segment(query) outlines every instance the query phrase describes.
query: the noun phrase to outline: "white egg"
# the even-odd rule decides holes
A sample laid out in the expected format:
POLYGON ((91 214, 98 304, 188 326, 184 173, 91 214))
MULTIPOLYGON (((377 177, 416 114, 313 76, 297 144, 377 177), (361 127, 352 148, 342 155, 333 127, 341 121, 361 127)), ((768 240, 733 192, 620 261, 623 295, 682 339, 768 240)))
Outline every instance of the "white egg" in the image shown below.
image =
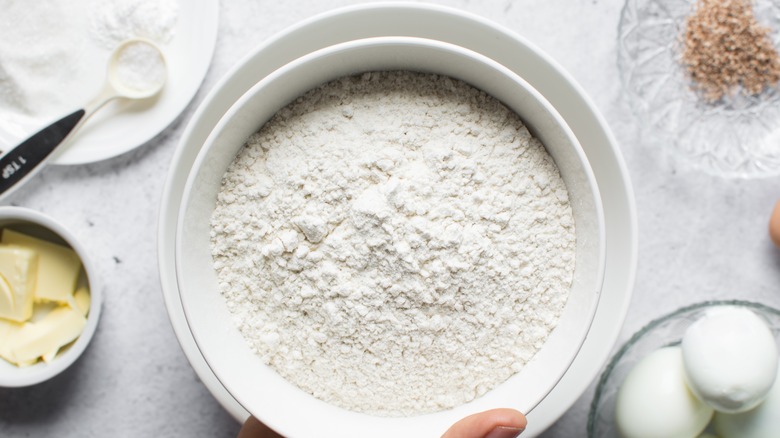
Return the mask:
POLYGON ((713 421, 717 434, 723 438, 777 438, 780 434, 780 384, 775 384, 763 402, 753 409, 745 412, 733 414, 723 413, 716 413, 713 421))
POLYGON ((694 396, 685 385, 682 353, 680 347, 666 347, 655 351, 636 364, 626 377, 618 391, 615 415, 618 429, 624 438, 650 438, 695 437, 705 429, 713 413, 712 409, 694 396))
POLYGON ((751 409, 761 402, 771 388, 776 376, 778 367, 778 351, 774 337, 765 322, 753 312, 744 308, 728 306, 711 309, 689 327, 683 337, 681 346, 682 350, 687 384, 697 396, 718 411, 734 413, 751 409))

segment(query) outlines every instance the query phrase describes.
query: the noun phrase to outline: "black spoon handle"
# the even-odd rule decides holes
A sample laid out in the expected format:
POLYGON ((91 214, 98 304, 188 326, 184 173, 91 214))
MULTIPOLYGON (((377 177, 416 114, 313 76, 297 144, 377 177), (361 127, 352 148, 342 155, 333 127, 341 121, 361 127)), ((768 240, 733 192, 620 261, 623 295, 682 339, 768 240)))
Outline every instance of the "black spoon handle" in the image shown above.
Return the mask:
POLYGON ((48 126, 30 137, 20 144, 12 149, 0 159, 0 196, 4 195, 26 177, 31 175, 34 170, 38 168, 65 139, 81 121, 85 114, 85 109, 79 109, 48 126))

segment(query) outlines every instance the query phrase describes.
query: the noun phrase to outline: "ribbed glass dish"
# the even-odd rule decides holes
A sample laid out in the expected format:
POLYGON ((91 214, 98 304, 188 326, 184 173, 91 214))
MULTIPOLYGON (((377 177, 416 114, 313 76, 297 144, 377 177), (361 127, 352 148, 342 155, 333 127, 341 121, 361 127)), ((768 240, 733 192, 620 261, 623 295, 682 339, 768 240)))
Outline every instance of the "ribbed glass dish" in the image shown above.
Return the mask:
MULTIPOLYGON (((641 122, 646 137, 644 141, 669 158, 676 167, 699 170, 714 175, 733 178, 769 177, 780 174, 780 87, 769 89, 756 96, 748 96, 738 93, 714 103, 708 103, 695 92, 680 60, 682 51, 686 19, 694 9, 696 0, 627 0, 621 15, 618 31, 618 67, 626 96, 641 122)), ((780 47, 780 0, 758 0, 752 2, 758 22, 771 29, 771 37, 776 47, 780 47)))
POLYGON ((588 438, 619 438, 614 419, 616 398, 618 390, 624 379, 638 361, 657 349, 668 346, 678 345, 688 327, 708 310, 714 307, 725 306, 736 306, 748 308, 765 319, 776 338, 780 337, 780 311, 759 303, 736 300, 708 301, 684 307, 650 322, 630 338, 613 356, 602 373, 589 411, 587 430, 588 438))

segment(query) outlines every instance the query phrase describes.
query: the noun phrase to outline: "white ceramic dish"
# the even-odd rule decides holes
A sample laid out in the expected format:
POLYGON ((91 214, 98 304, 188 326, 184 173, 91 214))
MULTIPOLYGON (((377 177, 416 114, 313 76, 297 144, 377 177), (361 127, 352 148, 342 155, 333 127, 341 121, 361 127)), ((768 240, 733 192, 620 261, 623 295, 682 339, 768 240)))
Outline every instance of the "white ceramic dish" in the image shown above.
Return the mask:
POLYGON ((603 220, 598 189, 586 158, 574 136, 552 106, 520 77, 494 61, 461 47, 433 40, 405 37, 385 37, 351 41, 319 50, 289 63, 263 79, 232 106, 212 132, 192 168, 182 201, 176 240, 176 269, 181 298, 189 326, 202 353, 222 384, 255 416, 285 436, 323 436, 360 437, 370 428, 374 436, 392 437, 413 434, 433 436, 458 419, 479 411, 500 407, 512 407, 527 413, 553 388, 576 355, 589 329, 601 289, 604 249, 603 220), (409 70, 442 74, 462 80, 498 98, 523 119, 526 125, 542 142, 555 160, 568 189, 577 231, 576 265, 571 293, 557 326, 541 349, 522 371, 475 401, 446 411, 408 418, 383 418, 352 412, 326 404, 296 388, 263 363, 251 350, 236 326, 219 289, 211 255, 210 222, 224 174, 247 139, 279 110, 309 89, 342 76, 378 70, 409 70), (303 423, 289 413, 302 410, 311 420, 303 423))
POLYGON ((631 185, 617 145, 605 122, 583 90, 549 57, 517 34, 473 14, 434 5, 380 3, 343 8, 316 16, 284 31, 264 43, 227 73, 206 97, 189 122, 173 159, 162 197, 158 235, 158 259, 164 298, 172 325, 185 354, 203 383, 221 404, 240 422, 249 414, 223 387, 205 361, 188 328, 180 299, 174 264, 174 241, 178 219, 177 212, 189 171, 206 138, 230 105, 263 77, 291 60, 323 47, 354 39, 392 35, 418 36, 454 43, 488 56, 514 71, 543 93, 564 118, 579 140, 590 162, 601 190, 607 233, 606 269, 601 299, 589 335, 574 362, 555 388, 529 415, 530 423, 523 436, 536 436, 558 419, 580 396, 595 377, 606 360, 618 335, 630 300, 636 267, 637 245, 636 213, 631 185))
POLYGON ((53 361, 47 364, 41 361, 34 365, 26 367, 18 367, 0 359, 0 387, 22 387, 37 384, 55 377, 74 363, 84 351, 95 333, 101 312, 102 302, 101 288, 95 267, 85 250, 68 230, 55 220, 36 211, 20 207, 5 207, 0 207, 0 229, 7 227, 57 243, 69 245, 79 256, 83 265, 90 291, 91 303, 86 325, 83 331, 74 343, 59 352, 53 361))
MULTIPOLYGON (((97 114, 77 133, 68 147, 51 162, 55 164, 82 164, 107 159, 127 152, 146 143, 160 133, 176 119, 194 97, 210 65, 217 38, 219 4, 218 0, 203 0, 198 2, 181 1, 172 40, 161 46, 165 56, 168 69, 168 79, 164 88, 158 97, 150 101, 127 103, 118 102, 105 107, 97 114)), ((35 118, 6 109, 0 109, 0 150, 8 150, 52 121, 48 118, 35 118)), ((80 94, 84 96, 84 102, 72 102, 74 110, 96 94, 104 79, 108 54, 86 50, 83 57, 95 65, 89 70, 92 77, 83 78, 84 90, 80 94)))

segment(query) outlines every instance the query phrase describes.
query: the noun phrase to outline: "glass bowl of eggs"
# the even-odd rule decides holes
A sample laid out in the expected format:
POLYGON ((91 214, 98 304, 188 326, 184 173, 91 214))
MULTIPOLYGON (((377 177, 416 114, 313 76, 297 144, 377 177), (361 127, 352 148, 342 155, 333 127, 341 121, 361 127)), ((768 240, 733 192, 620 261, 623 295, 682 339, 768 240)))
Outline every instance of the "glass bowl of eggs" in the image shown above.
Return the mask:
POLYGON ((600 378, 590 409, 587 428, 588 437, 683 437, 754 438, 775 436, 780 427, 780 383, 775 384, 778 367, 777 339, 780 332, 780 310, 758 303, 736 300, 702 302, 687 306, 652 321, 636 333, 620 348, 607 365, 600 378))

